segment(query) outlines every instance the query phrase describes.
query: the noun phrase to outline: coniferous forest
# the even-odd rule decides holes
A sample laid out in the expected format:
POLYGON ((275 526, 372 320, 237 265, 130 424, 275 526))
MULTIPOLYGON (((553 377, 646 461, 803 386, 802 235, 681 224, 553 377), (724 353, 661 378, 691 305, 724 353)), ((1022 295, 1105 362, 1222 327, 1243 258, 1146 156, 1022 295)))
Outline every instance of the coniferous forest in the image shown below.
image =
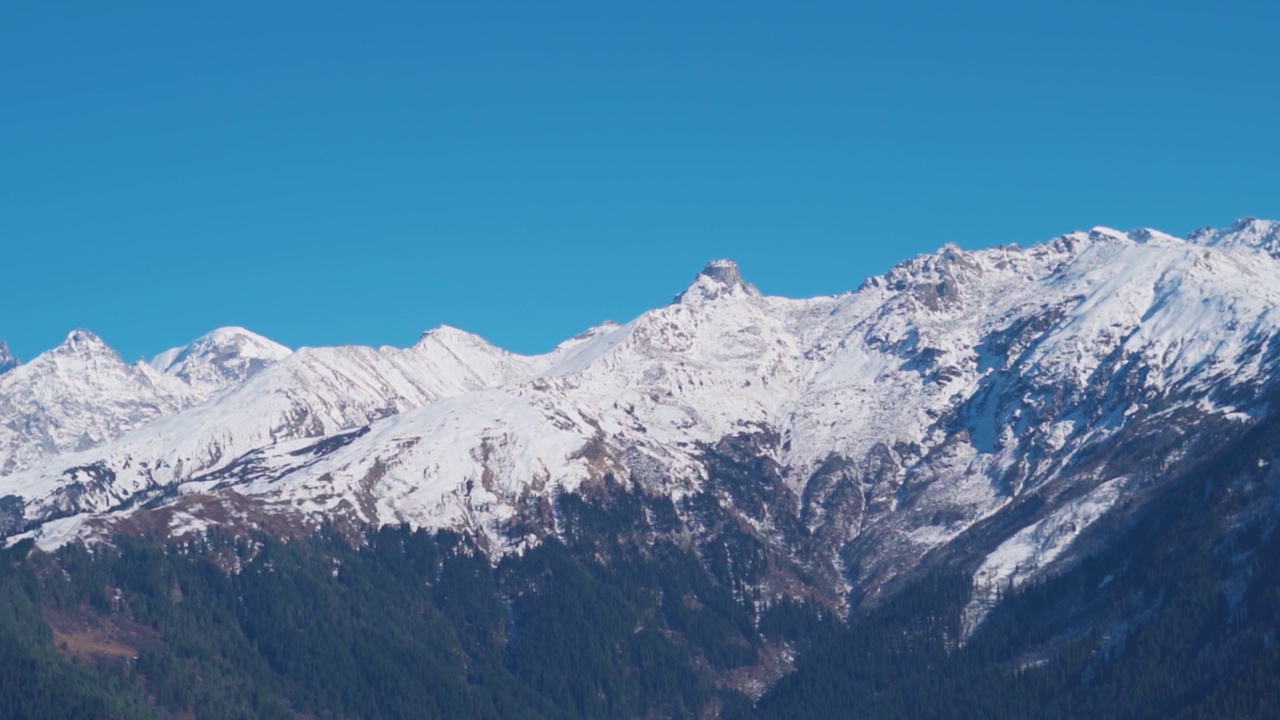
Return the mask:
POLYGON ((113 547, 67 547, 50 556, 24 543, 4 551, 0 579, 0 717, 168 717, 194 711, 197 717, 506 718, 688 717, 749 709, 748 697, 716 681, 729 670, 752 663, 762 642, 811 642, 831 625, 822 612, 788 604, 766 613, 758 631, 749 608, 739 603, 690 556, 674 548, 657 548, 647 557, 585 563, 574 549, 553 540, 494 567, 461 536, 386 528, 361 538, 358 548, 350 536, 326 530, 304 539, 209 537, 198 542, 162 547, 144 538, 119 537, 113 547))
POLYGON ((1007 595, 975 635, 961 642, 960 612, 970 593, 967 578, 942 572, 926 574, 888 601, 842 621, 820 606, 794 601, 758 608, 687 550, 666 543, 637 549, 609 531, 622 515, 566 499, 565 508, 593 529, 581 542, 549 541, 494 565, 464 536, 390 527, 356 536, 330 528, 295 539, 220 535, 164 546, 145 538, 120 536, 112 546, 69 546, 49 555, 24 542, 2 551, 0 570, 0 717, 398 718, 861 717, 1011 718, 1274 717, 1280 714, 1280 649, 1274 642, 1280 603, 1280 537, 1262 532, 1238 532, 1223 549, 1219 524, 1233 494, 1202 475, 1174 487, 1137 521, 1100 528, 1119 538, 1065 573, 1007 595), (780 647, 795 659, 794 668, 758 699, 748 696, 744 673, 780 647), (1240 568, 1220 561, 1224 552, 1250 556, 1248 590, 1232 599, 1221 589, 1240 568))
POLYGON ((664 526, 662 506, 616 484, 594 495, 562 494, 555 502, 563 533, 496 563, 466 535, 389 526, 377 530, 328 527, 291 537, 218 531, 173 544, 128 534, 92 547, 72 544, 47 554, 27 539, 0 551, 0 717, 25 718, 957 718, 1203 718, 1280 716, 1280 538, 1270 513, 1243 514, 1279 493, 1269 475, 1244 472, 1280 448, 1280 423, 1268 423, 1166 484, 1135 513, 1116 512, 1097 522, 1079 542, 1094 549, 1063 571, 1006 593, 975 632, 967 633, 960 619, 971 594, 968 575, 947 562, 927 563, 899 591, 841 617, 821 601, 785 600, 764 604, 747 592, 763 557, 728 526, 701 546, 678 544, 679 535, 636 532, 642 524, 664 526))

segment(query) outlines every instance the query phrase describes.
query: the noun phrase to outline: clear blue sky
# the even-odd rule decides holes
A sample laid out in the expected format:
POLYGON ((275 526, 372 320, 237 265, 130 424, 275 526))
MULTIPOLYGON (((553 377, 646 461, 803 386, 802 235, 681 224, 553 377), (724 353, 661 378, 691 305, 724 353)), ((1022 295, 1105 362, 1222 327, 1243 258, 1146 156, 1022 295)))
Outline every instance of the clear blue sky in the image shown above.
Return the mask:
POLYGON ((412 2, 12 2, 0 3, 0 333, 24 359, 57 343, 74 326, 95 330, 130 359, 178 344, 220 325, 241 324, 293 346, 346 343, 410 345, 422 329, 447 322, 519 351, 537 351, 606 318, 622 320, 670 300, 711 257, 737 257, 747 278, 769 293, 799 296, 841 292, 906 257, 954 240, 966 247, 1039 240, 1089 225, 1153 226, 1179 234, 1246 215, 1280 218, 1280 13, 1275 2, 775 2, 412 2))

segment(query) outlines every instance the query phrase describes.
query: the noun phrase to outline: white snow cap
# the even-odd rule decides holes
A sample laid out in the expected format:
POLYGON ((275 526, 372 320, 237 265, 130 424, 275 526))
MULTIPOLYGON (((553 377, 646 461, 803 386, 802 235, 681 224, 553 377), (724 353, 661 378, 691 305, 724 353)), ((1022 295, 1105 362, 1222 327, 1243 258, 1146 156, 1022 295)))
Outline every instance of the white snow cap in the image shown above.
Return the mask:
POLYGON ((62 343, 55 347, 51 352, 58 354, 68 354, 87 355, 104 353, 116 354, 101 338, 92 332, 81 328, 73 330, 69 333, 62 343))
POLYGON ((430 343, 438 343, 447 346, 451 344, 464 343, 490 345, 482 337, 450 325, 441 324, 422 333, 415 345, 420 346, 430 343))
POLYGON ((186 345, 172 348, 158 355, 149 362, 151 366, 162 373, 177 375, 194 358, 210 359, 219 356, 234 355, 238 357, 274 362, 290 354, 290 349, 244 328, 236 326, 229 326, 215 329, 186 345))
POLYGON ((292 351, 286 347, 241 327, 231 326, 215 329, 186 345, 172 348, 158 355, 150 361, 151 368, 163 374, 177 378, 208 397, 239 384, 262 369, 288 356, 292 351))

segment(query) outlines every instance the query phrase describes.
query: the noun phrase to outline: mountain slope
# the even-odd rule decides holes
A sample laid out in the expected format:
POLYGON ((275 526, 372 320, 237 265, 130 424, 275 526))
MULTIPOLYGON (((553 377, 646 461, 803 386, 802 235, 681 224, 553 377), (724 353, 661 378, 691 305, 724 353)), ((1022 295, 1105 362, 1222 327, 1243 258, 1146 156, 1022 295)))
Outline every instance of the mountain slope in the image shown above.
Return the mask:
POLYGON ((1127 503, 1083 533, 1075 549, 1082 559, 1060 572, 1007 588, 980 631, 965 637, 963 629, 971 588, 962 566, 937 563, 894 598, 819 643, 758 705, 761 717, 967 717, 1275 718, 1280 699, 1275 680, 1280 670, 1280 651, 1273 641, 1280 628, 1280 596, 1274 591, 1280 574, 1280 534, 1275 533, 1280 482, 1280 417, 1271 412, 1241 435, 1214 438, 1196 453, 1200 459, 1169 471, 1147 490, 1145 503, 1127 503))

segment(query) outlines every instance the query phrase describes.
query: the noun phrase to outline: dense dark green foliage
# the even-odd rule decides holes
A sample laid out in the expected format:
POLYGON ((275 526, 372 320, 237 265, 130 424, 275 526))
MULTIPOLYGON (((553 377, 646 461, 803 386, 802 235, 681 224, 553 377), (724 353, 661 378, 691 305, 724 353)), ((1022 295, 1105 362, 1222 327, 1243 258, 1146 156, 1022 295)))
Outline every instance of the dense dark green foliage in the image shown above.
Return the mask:
POLYGON ((144 539, 120 537, 112 548, 66 548, 53 556, 31 551, 29 544, 7 552, 0 580, 4 600, 0 605, 0 717, 143 717, 193 711, 201 718, 287 718, 303 712, 323 718, 513 718, 694 717, 726 703, 750 707, 743 696, 716 686, 714 670, 754 662, 759 638, 748 613, 687 552, 662 545, 643 555, 610 553, 608 562, 582 559, 582 551, 553 540, 493 567, 465 538, 386 527, 354 543, 334 531, 303 540, 210 538, 165 548, 144 539), (135 661, 81 664, 61 658, 41 617, 41 607, 149 628, 159 640, 156 647, 139 651, 135 661))
POLYGON ((38 719, 136 717, 152 717, 151 713, 140 693, 136 692, 130 675, 116 670, 66 662, 59 657, 52 644, 52 634, 42 618, 40 582, 25 559, 31 550, 31 544, 27 542, 0 553, 0 717, 38 719))
MULTIPOLYGON (((1280 505, 1280 478, 1264 460, 1280 456, 1280 424, 1270 424, 1155 491, 1139 512, 1117 514, 1091 528, 1095 551, 1064 573, 1006 595, 979 632, 961 644, 960 612, 970 596, 966 573, 928 573, 846 627, 822 608, 796 600, 758 606, 748 589, 766 570, 760 541, 725 523, 693 551, 636 528, 679 525, 669 503, 613 489, 606 500, 564 495, 556 509, 562 535, 493 566, 466 536, 389 527, 355 538, 330 529, 295 540, 218 535, 170 547, 128 536, 92 551, 72 546, 48 556, 25 542, 0 553, 0 717, 49 718, 171 717, 192 711, 202 718, 570 718, 691 717, 760 718, 1164 718, 1280 717, 1280 533, 1273 508, 1280 505), (68 661, 45 621, 50 613, 141 630, 136 659, 68 661), (724 681, 784 645, 799 654, 798 666, 755 706, 724 681)), ((715 520, 713 501, 700 511, 715 520)))

